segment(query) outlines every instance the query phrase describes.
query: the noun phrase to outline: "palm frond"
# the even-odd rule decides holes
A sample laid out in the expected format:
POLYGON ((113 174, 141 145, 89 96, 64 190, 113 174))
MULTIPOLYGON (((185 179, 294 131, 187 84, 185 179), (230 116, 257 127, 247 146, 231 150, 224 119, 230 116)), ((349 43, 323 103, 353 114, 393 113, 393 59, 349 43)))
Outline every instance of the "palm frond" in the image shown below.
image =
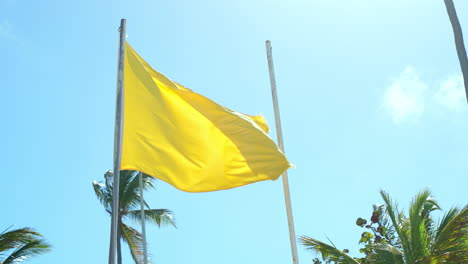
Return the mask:
POLYGON ((130 252, 135 263, 142 263, 144 257, 143 252, 143 241, 142 234, 128 225, 122 223, 120 226, 121 230, 122 239, 129 245, 130 252))
POLYGON ((1 264, 15 264, 25 260, 29 259, 34 256, 42 254, 50 251, 50 245, 46 243, 44 239, 32 239, 28 241, 23 241, 20 246, 13 251, 1 264))
POLYGON ((133 207, 138 205, 139 201, 138 182, 138 178, 135 176, 139 173, 136 171, 120 171, 120 177, 119 202, 121 210, 128 210, 133 207))
MULTIPOLYGON (((120 198, 121 209, 127 210, 139 208, 140 203, 139 177, 138 176, 139 172, 135 171, 125 171, 121 171, 120 198)), ((150 176, 143 174, 142 180, 143 182, 143 191, 150 188, 154 188, 153 185, 154 178, 150 176)))
POLYGON ((459 210, 453 208, 444 216, 439 226, 432 250, 432 256, 441 263, 445 262, 454 263, 468 263, 468 207, 463 208, 465 209, 459 210))
POLYGON ((404 264, 404 262, 403 253, 397 248, 388 244, 379 244, 371 249, 374 251, 368 256, 369 258, 370 263, 375 264, 404 264))
POLYGON ((441 221, 434 235, 434 240, 437 241, 441 233, 445 228, 453 219, 460 211, 458 208, 454 207, 455 208, 452 208, 443 216, 441 221))
POLYGON ((386 208, 386 210, 389 216, 393 226, 398 236, 403 251, 406 258, 407 263, 413 263, 413 260, 411 258, 410 235, 408 231, 409 222, 405 218, 403 213, 398 211, 398 207, 397 203, 394 203, 387 192, 381 190, 380 192, 381 196, 384 201, 386 208))
MULTIPOLYGON (((119 178, 120 185, 119 192, 119 206, 121 210, 128 210, 139 207, 140 202, 139 187, 138 172, 131 170, 121 170, 119 178)), ((103 205, 107 211, 111 211, 113 191, 113 186, 112 182, 113 174, 110 170, 105 173, 105 182, 93 181, 92 185, 96 195, 98 199, 103 205)), ((153 183, 154 178, 148 175, 143 174, 143 190, 146 190, 150 188, 154 188, 153 183)), ((146 202, 143 203, 148 207, 146 202)))
POLYGON ((430 229, 432 225, 432 219, 430 218, 430 214, 432 211, 440 209, 437 203, 431 198, 431 193, 427 188, 418 193, 412 201, 410 205, 409 212, 410 229, 411 237, 411 255, 413 260, 423 259, 425 257, 429 256, 430 235, 431 231, 430 229))
POLYGON ((94 191, 96 195, 96 196, 102 205, 108 210, 111 208, 112 200, 112 186, 108 186, 108 185, 101 182, 95 181, 92 182, 92 183, 94 191))
MULTIPOLYGON (((149 209, 145 210, 145 220, 151 222, 155 224, 159 227, 169 225, 176 227, 174 216, 174 215, 171 210, 165 209, 149 209)), ((139 210, 132 210, 127 212, 127 214, 132 220, 136 222, 141 223, 141 211, 139 210)))
POLYGON ((320 241, 306 236, 302 236, 298 239, 307 249, 312 251, 322 256, 323 260, 333 261, 337 263, 344 264, 359 264, 359 262, 353 258, 342 251, 336 248, 336 247, 320 241))
POLYGON ((6 231, 0 234, 0 252, 4 252, 11 249, 19 247, 21 245, 30 241, 36 237, 41 237, 43 236, 32 229, 27 227, 24 228, 21 228, 9 231, 6 231))

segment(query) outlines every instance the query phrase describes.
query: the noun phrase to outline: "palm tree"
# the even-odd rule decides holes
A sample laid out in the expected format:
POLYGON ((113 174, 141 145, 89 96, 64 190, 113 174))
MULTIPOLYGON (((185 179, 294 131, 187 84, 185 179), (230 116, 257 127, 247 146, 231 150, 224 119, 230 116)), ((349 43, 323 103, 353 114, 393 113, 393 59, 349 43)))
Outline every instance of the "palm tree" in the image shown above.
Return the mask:
MULTIPOLYGON (((410 205, 407 216, 399 210, 397 204, 393 202, 388 193, 381 191, 380 193, 384 201, 381 211, 375 209, 371 222, 378 223, 379 229, 375 229, 375 240, 370 240, 373 235, 365 231, 360 242, 365 241, 369 247, 362 251, 366 254, 366 258, 354 258, 332 245, 304 236, 298 238, 306 248, 320 254, 327 263, 355 263, 396 264, 427 264, 452 263, 457 264, 468 263, 468 205, 462 209, 452 208, 444 215, 439 223, 435 222, 431 215, 435 210, 440 210, 440 206, 431 196, 429 190, 425 189, 415 196, 410 205), (387 226, 381 224, 382 219, 389 222, 387 226)), ((366 225, 365 220, 362 224, 357 222, 361 226, 366 225)), ((365 228, 373 228, 368 224, 365 228)), ((359 217, 358 221, 363 220, 359 217)))
MULTIPOLYGON (((126 220, 132 220, 141 224, 139 182, 138 171, 125 170, 120 172, 119 208, 118 220, 117 241, 118 263, 122 264, 121 247, 121 239, 128 244, 132 257, 136 263, 142 263, 143 259, 143 247, 142 234, 134 228, 124 222, 126 220)), ((107 171, 104 176, 106 181, 102 182, 93 181, 92 184, 97 197, 110 216, 112 212, 112 192, 113 188, 112 183, 113 172, 107 171)), ((145 221, 155 224, 159 227, 165 225, 171 225, 175 227, 175 222, 173 214, 170 210, 164 209, 150 209, 149 205, 144 200, 144 205, 147 209, 145 211, 145 221)), ((154 188, 153 184, 154 178, 148 175, 143 174, 143 190, 154 188)))
POLYGON ((34 256, 42 254, 50 251, 50 245, 42 239, 42 235, 36 232, 33 229, 25 227, 27 228, 22 228, 8 231, 9 228, 1 233, 0 234, 0 264, 16 264, 29 259, 34 256))

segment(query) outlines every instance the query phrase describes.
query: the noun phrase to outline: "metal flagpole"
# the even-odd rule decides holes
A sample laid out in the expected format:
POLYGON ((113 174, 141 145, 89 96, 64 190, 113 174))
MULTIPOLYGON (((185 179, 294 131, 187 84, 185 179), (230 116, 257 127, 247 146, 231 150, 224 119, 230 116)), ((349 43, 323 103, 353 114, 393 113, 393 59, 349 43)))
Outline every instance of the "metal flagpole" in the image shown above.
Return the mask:
POLYGON ((115 125, 114 136, 114 166, 113 170, 114 174, 113 179, 112 208, 111 233, 111 237, 109 255, 109 264, 115 264, 116 254, 116 247, 118 238, 117 236, 118 222, 119 200, 120 171, 121 159, 122 131, 123 109, 123 91, 124 87, 123 80, 125 42, 126 34, 126 19, 121 19, 120 29, 119 27, 120 37, 119 47, 118 64, 117 82, 116 101, 115 125))
POLYGON ((141 172, 139 172, 139 177, 140 193, 141 213, 142 230, 143 246, 143 252, 144 257, 143 264, 147 264, 148 259, 147 252, 146 234, 145 223, 145 212, 144 208, 143 189, 143 173, 141 172))
MULTIPOLYGON (((270 79, 274 111, 278 143, 281 150, 284 154, 284 146, 283 142, 282 131, 279 108, 277 93, 276 83, 273 63, 271 42, 268 39, 266 42, 266 47, 270 79)), ((293 262, 294 264, 298 264, 298 258, 296 241, 294 223, 289 189, 288 178, 288 174, 286 170, 282 176, 286 208, 287 213, 291 247, 293 262)))
POLYGON ((453 0, 444 0, 446 8, 453 30, 456 49, 460 65, 464 81, 465 91, 466 100, 468 101, 468 59, 467 54, 464 43, 462 30, 456 11, 453 0))

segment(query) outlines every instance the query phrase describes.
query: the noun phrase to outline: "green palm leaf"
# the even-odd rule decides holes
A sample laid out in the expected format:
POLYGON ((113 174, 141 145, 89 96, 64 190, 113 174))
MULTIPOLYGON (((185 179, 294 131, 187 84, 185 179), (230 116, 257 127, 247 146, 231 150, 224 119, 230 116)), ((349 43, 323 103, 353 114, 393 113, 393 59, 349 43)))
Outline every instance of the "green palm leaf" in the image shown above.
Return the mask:
POLYGON ((383 200, 386 206, 386 211, 389 216, 393 226, 398 236, 404 255, 406 258, 407 263, 413 263, 411 256, 410 238, 409 229, 409 225, 408 221, 401 212, 398 211, 398 207, 397 203, 394 203, 387 192, 381 190, 380 193, 383 200))
POLYGON ((42 254, 50 251, 50 245, 46 243, 44 239, 40 239, 38 240, 32 240, 25 243, 20 247, 15 250, 4 260, 2 264, 16 264, 25 260, 27 260, 33 257, 34 256, 42 254))
POLYGON ((424 190, 417 194, 415 198, 412 200, 409 211, 409 215, 411 240, 411 255, 413 260, 423 259, 429 255, 430 235, 431 231, 430 228, 432 225, 432 219, 430 218, 430 214, 432 211, 440 209, 438 205, 431 197, 431 195, 428 189, 424 189, 424 190))
POLYGON ((10 253, 9 253, 3 261, 2 264, 7 264, 18 263, 22 261, 26 260, 34 256, 45 253, 50 251, 50 245, 42 239, 42 235, 36 232, 32 229, 26 227, 6 232, 6 231, 0 234, 0 254, 4 253, 7 251, 14 250, 10 253))
POLYGON ((445 215, 437 231, 436 236, 432 250, 432 254, 434 259, 441 263, 468 263, 468 207, 463 208, 465 209, 459 210, 453 208, 445 215))
POLYGON ((306 236, 302 236, 298 239, 307 249, 315 252, 321 254, 322 258, 325 260, 333 261, 337 263, 344 264, 359 264, 359 262, 353 258, 342 251, 336 248, 336 247, 320 241, 306 236))
POLYGON ((378 245, 373 247, 373 252, 369 255, 369 259, 370 263, 375 264, 404 264, 404 262, 403 253, 397 248, 388 244, 380 244, 378 245))
POLYGON ((123 239, 129 246, 130 252, 136 264, 137 263, 142 263, 143 259, 143 243, 142 234, 136 230, 129 226, 125 224, 121 224, 120 226, 121 230, 121 234, 123 239))
POLYGON ((15 248, 19 245, 28 241, 32 238, 31 237, 37 236, 41 236, 40 234, 29 228, 25 227, 25 228, 16 229, 8 232, 4 231, 4 232, 0 234, 0 253, 15 248))
POLYGON ((112 188, 107 188, 109 187, 104 184, 93 180, 92 185, 96 196, 102 205, 105 207, 106 211, 111 212, 112 196, 112 188))
MULTIPOLYGON (((140 191, 139 178, 138 176, 139 172, 135 171, 121 171, 120 199, 121 207, 130 209, 131 208, 140 208, 140 191)), ((152 181, 155 179, 150 176, 143 174, 142 180, 143 182, 143 191, 144 191, 150 188, 154 188, 152 181)))
MULTIPOLYGON (((175 220, 173 214, 170 210, 166 209, 148 209, 143 211, 145 211, 145 220, 149 222, 151 222, 159 226, 159 227, 169 225, 176 227, 175 220)), ((139 210, 131 210, 133 211, 128 211, 127 215, 135 221, 139 223, 141 223, 141 211, 139 210)))

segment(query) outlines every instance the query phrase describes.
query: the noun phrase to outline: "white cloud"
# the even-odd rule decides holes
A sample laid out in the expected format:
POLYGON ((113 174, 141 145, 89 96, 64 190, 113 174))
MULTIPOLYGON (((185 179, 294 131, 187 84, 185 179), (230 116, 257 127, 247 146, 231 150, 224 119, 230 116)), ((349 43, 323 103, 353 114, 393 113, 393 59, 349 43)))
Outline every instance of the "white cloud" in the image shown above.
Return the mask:
POLYGON ((383 100, 383 105, 395 124, 417 120, 421 116, 424 111, 424 96, 428 86, 422 81, 419 78, 418 74, 412 66, 407 66, 397 79, 386 89, 383 100))
POLYGON ((454 75, 448 78, 441 83, 440 87, 434 96, 436 102, 452 111, 460 111, 465 108, 466 102, 465 91, 464 89, 463 78, 461 74, 457 74, 459 75, 454 75))

